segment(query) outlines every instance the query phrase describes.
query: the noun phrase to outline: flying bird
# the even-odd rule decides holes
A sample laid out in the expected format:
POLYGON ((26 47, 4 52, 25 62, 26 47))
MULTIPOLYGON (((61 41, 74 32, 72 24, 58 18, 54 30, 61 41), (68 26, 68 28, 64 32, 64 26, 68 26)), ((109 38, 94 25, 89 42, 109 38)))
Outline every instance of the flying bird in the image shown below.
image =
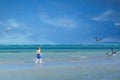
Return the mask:
POLYGON ((96 37, 96 42, 99 42, 103 39, 100 39, 96 37))
POLYGON ((109 54, 107 51, 106 56, 107 54, 108 58, 111 58, 112 56, 112 54, 109 54))
POLYGON ((8 26, 7 26, 6 28, 6 32, 7 32, 12 28, 8 26))
POLYGON ((114 56, 116 56, 116 54, 119 50, 114 51, 112 47, 111 49, 113 57, 114 56))
POLYGON ((112 47, 111 50, 112 53, 110 55, 107 51, 106 55, 109 57, 107 58, 110 58, 113 56, 116 56, 116 54, 119 50, 114 51, 112 47))

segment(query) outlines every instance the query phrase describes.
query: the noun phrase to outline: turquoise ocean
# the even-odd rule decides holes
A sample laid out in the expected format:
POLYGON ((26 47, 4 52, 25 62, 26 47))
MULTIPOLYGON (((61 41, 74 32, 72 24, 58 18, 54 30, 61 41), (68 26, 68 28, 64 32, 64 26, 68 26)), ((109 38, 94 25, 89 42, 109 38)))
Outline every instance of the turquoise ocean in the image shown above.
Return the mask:
POLYGON ((113 48, 115 50, 120 50, 120 45, 40 45, 41 49, 43 64, 35 64, 36 55, 35 54, 36 49, 38 45, 0 45, 0 80, 120 80, 120 51, 117 52, 116 56, 111 56, 113 57, 109 58, 106 56, 107 51, 109 53, 111 53, 111 48, 113 48))

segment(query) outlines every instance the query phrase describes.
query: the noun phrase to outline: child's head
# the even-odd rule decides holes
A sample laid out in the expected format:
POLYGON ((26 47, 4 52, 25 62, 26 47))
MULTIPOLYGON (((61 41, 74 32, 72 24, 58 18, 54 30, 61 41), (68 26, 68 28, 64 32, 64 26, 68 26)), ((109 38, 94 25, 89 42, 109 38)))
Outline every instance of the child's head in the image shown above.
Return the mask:
POLYGON ((38 46, 37 49, 38 51, 40 48, 40 46, 38 46))

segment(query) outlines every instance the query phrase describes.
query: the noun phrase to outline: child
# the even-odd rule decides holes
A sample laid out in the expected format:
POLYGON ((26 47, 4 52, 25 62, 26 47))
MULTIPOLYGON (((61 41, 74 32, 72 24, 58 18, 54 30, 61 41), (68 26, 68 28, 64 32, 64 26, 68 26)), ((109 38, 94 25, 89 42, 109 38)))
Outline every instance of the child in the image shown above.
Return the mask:
POLYGON ((35 62, 36 63, 40 62, 41 65, 42 62, 42 58, 41 60, 42 56, 42 55, 40 51, 40 47, 37 47, 36 54, 37 58, 35 62))

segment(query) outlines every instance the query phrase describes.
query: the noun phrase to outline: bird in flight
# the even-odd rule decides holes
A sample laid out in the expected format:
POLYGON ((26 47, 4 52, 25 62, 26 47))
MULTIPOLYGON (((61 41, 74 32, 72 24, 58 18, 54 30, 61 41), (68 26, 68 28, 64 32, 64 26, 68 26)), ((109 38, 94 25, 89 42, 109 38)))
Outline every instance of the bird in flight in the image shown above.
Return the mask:
POLYGON ((114 51, 112 47, 111 49, 112 53, 111 54, 107 52, 106 54, 108 57, 109 58, 113 57, 111 56, 116 56, 116 54, 119 50, 114 51))
POLYGON ((113 55, 115 56, 116 54, 119 50, 114 51, 113 48, 111 48, 112 54, 113 55))
POLYGON ((8 26, 7 26, 5 30, 7 31, 5 32, 7 32, 12 28, 8 26))
POLYGON ((112 56, 112 54, 109 54, 107 51, 106 56, 107 54, 108 58, 111 58, 112 56))
POLYGON ((100 39, 96 37, 96 42, 99 42, 103 39, 100 39))

